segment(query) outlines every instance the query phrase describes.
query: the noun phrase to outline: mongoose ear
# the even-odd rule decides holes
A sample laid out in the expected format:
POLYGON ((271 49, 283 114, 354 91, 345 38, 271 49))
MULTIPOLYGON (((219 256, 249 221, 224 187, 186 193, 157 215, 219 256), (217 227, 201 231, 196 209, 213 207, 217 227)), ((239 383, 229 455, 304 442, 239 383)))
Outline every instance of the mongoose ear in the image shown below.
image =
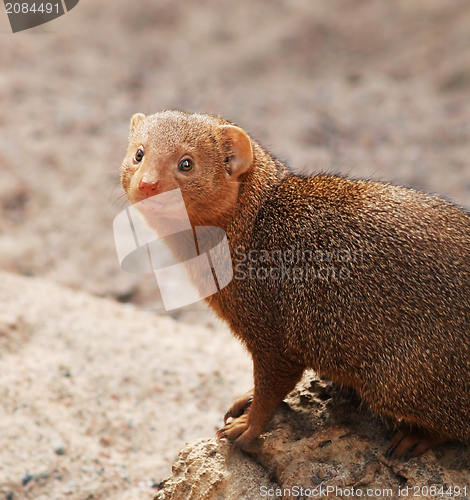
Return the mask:
POLYGON ((147 116, 141 113, 137 113, 132 116, 130 124, 130 132, 133 133, 133 132, 136 127, 136 126, 147 116))
POLYGON ((231 178, 235 179, 247 171, 253 161, 253 153, 250 139, 245 131, 237 126, 227 125, 221 126, 228 152, 227 160, 227 169, 231 178))

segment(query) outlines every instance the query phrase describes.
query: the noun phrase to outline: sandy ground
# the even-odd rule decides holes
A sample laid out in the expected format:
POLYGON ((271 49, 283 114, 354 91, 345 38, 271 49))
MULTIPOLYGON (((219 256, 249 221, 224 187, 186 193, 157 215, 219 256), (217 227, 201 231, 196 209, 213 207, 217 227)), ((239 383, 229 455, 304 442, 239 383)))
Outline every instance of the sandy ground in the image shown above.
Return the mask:
POLYGON ((50 282, 0 273, 0 458, 0 496, 14 493, 14 498, 55 499, 67 498, 122 499, 152 498, 153 487, 168 475, 180 449, 188 442, 204 436, 213 436, 222 423, 222 416, 234 397, 251 385, 251 365, 240 346, 226 330, 192 325, 138 310, 134 307, 72 291, 50 282))
MULTIPOLYGON (((470 3, 459 0, 333 0, 221 1, 179 1, 82 0, 69 14, 28 32, 11 35, 6 14, 0 12, 0 268, 13 273, 42 277, 81 291, 131 304, 127 307, 161 310, 154 277, 128 274, 118 268, 111 223, 126 204, 119 186, 119 165, 126 148, 129 118, 136 112, 150 113, 170 108, 219 114, 243 126, 273 153, 301 171, 338 171, 356 177, 371 177, 437 192, 470 209, 470 3)), ((229 336, 202 306, 175 313, 177 334, 166 337, 161 323, 171 320, 140 311, 138 328, 126 333, 125 322, 113 326, 111 317, 127 313, 81 295, 74 307, 63 305, 68 293, 39 290, 34 284, 8 287, 8 275, 3 275, 2 299, 10 345, 2 359, 0 391, 6 396, 1 420, 0 447, 5 470, 0 486, 28 498, 20 477, 52 470, 52 460, 60 460, 64 477, 74 477, 74 493, 43 486, 42 498, 119 498, 102 476, 87 480, 74 473, 72 459, 89 463, 106 448, 106 430, 100 412, 113 412, 113 425, 123 425, 120 448, 133 447, 138 451, 110 453, 116 464, 132 471, 133 486, 140 470, 143 482, 166 474, 181 442, 211 434, 228 401, 251 383, 247 360, 241 350, 234 350, 232 364, 213 348, 229 336), (203 380, 180 381, 181 405, 167 402, 178 384, 175 379, 158 391, 159 375, 134 375, 122 383, 131 367, 158 366, 160 343, 181 353, 171 358, 174 369, 197 373, 217 365, 224 391, 213 373, 203 380), (134 438, 125 422, 150 421, 168 404, 159 432, 134 438), (29 308, 47 311, 42 320, 29 328, 8 330, 8 322, 30 314, 29 308), (204 404, 203 411, 192 413, 193 432, 180 434, 189 406, 204 404), (66 393, 80 370, 89 375, 76 385, 72 398, 66 393), (74 453, 58 456, 52 449, 61 440, 74 453), (80 300, 92 302, 90 317, 80 316, 80 300), (44 468, 27 465, 45 452, 44 468), (71 327, 89 320, 99 330, 71 327), (87 344, 92 344, 94 362, 86 361, 87 344), (65 427, 74 427, 69 444, 65 427), (52 430, 41 434, 38 424, 52 430), (110 396, 97 403, 102 392, 110 396), (192 334, 200 327, 201 337, 192 334)))

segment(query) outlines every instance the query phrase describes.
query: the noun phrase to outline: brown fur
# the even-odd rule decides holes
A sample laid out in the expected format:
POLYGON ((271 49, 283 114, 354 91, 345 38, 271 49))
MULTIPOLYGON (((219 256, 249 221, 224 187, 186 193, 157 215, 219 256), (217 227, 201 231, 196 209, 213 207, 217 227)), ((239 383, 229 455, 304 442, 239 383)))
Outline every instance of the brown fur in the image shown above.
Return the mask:
POLYGON ((376 414, 421 427, 438 436, 470 441, 470 218, 464 211, 436 196, 383 183, 325 175, 306 177, 293 174, 243 131, 219 117, 168 111, 151 116, 135 115, 132 120, 129 148, 122 169, 122 184, 133 204, 147 197, 137 188, 142 177, 159 181, 159 193, 180 187, 193 226, 215 226, 225 229, 231 249, 235 278, 223 289, 207 300, 217 315, 227 321, 233 333, 243 342, 253 357, 255 386, 250 411, 244 411, 248 396, 232 408, 233 421, 224 427, 223 434, 246 447, 261 433, 275 406, 293 389, 307 367, 337 382, 354 388, 376 414), (327 258, 321 263, 313 257, 296 264, 304 270, 307 263, 316 271, 330 265, 329 279, 311 274, 306 278, 262 279, 281 263, 272 254, 260 262, 260 250, 285 252, 293 248, 301 250, 310 249, 327 258), (240 279, 240 254, 246 255, 255 249, 254 279, 240 279), (194 159, 195 171, 184 175, 176 169, 184 154, 194 159), (142 163, 134 166, 132 158, 140 145, 146 149, 142 163), (331 267, 348 269, 347 277, 332 278, 331 267), (328 261, 328 256, 346 256, 349 250, 351 259, 328 261))

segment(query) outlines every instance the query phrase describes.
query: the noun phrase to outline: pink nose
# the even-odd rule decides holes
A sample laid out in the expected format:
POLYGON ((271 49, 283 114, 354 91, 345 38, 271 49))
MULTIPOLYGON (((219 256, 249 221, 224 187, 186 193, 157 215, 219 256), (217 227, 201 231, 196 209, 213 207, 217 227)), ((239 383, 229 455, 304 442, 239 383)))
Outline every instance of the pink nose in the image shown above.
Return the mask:
POLYGON ((144 193, 148 196, 152 196, 156 194, 157 194, 158 189, 159 181, 153 181, 149 182, 142 180, 139 183, 139 190, 144 193))

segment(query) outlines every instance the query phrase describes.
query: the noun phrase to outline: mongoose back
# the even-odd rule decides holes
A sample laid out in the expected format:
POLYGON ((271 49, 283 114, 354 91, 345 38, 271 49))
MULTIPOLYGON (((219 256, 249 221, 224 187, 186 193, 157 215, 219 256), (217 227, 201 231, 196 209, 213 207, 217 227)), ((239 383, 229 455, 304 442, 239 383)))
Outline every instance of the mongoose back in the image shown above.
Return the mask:
MULTIPOLYGON (((397 457, 411 449, 417 455, 432 445, 450 439, 470 441, 470 217, 465 211, 435 195, 371 180, 352 180, 341 176, 321 174, 312 176, 297 175, 265 150, 241 128, 217 116, 166 111, 149 116, 138 114, 132 116, 129 147, 121 169, 121 182, 132 204, 179 187, 192 226, 215 226, 225 230, 231 254, 234 276, 230 283, 206 300, 218 316, 225 320, 253 357, 254 389, 236 401, 227 414, 224 428, 217 434, 247 449, 262 432, 274 408, 294 388, 307 367, 341 385, 353 387, 374 413, 424 433, 399 434, 393 443, 397 457)), ((158 233, 160 224, 172 224, 171 210, 156 204, 159 223, 143 214, 158 233)))

